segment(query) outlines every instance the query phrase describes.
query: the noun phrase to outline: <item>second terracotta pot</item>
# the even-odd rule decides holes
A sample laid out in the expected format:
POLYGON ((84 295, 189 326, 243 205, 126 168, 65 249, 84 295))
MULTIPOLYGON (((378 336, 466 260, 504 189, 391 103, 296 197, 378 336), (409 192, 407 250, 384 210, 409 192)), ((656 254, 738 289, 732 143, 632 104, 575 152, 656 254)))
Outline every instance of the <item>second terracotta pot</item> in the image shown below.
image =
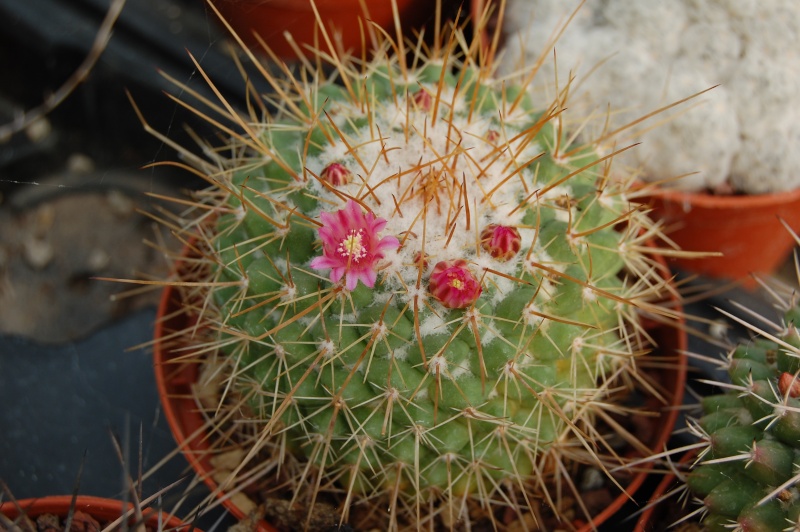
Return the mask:
MULTIPOLYGON (((394 14, 391 0, 314 0, 312 5, 312 0, 213 0, 214 4, 234 30, 247 42, 254 47, 260 47, 259 40, 255 38, 254 33, 279 57, 290 60, 298 56, 283 34, 288 33, 306 55, 312 55, 305 47, 312 46, 328 52, 328 46, 319 30, 314 6, 331 39, 339 40, 343 49, 359 56, 370 49, 369 31, 376 31, 369 25, 374 24, 394 36, 394 14)), ((426 18, 432 16, 434 3, 423 0, 395 0, 402 28, 418 27, 426 18)))
POLYGON ((699 258, 671 258, 671 264, 683 270, 717 278, 741 281, 746 286, 752 286, 756 284, 751 274, 769 275, 775 272, 787 259, 795 243, 791 234, 780 220, 796 231, 800 230, 800 189, 782 193, 759 195, 717 195, 702 193, 691 193, 665 189, 656 189, 641 201, 652 206, 652 217, 664 223, 666 233, 683 251, 721 253, 722 256, 699 258))

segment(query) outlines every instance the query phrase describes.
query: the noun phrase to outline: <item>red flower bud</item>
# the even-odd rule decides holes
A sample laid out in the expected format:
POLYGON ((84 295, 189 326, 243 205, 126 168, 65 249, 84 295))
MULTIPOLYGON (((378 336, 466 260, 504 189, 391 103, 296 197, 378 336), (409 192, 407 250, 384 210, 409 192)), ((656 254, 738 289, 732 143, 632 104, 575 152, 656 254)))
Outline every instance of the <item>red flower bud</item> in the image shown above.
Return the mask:
POLYGON ((507 261, 513 258, 519 251, 521 247, 521 238, 519 232, 516 228, 494 224, 489 224, 481 233, 480 239, 482 248, 489 253, 494 258, 501 261, 507 261))
POLYGON ((414 104, 420 109, 426 111, 431 111, 433 104, 433 99, 431 95, 426 89, 421 89, 415 93, 414 92, 413 98, 414 104))
POLYGON ((339 163, 331 163, 322 170, 321 178, 333 186, 341 186, 347 184, 352 180, 353 174, 343 165, 339 163))

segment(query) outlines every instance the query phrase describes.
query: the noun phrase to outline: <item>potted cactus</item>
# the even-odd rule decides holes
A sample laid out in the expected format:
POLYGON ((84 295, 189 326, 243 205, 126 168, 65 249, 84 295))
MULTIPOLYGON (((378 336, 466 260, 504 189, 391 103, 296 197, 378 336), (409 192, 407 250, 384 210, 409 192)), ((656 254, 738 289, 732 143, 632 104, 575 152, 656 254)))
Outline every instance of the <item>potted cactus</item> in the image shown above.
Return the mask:
POLYGON ((754 287, 750 273, 771 274, 789 257, 793 243, 778 221, 778 216, 800 230, 800 174, 793 147, 800 135, 797 117, 800 62, 796 56, 785 58, 781 51, 792 47, 800 30, 798 4, 788 1, 746 5, 736 0, 713 2, 588 2, 572 14, 576 6, 547 0, 507 0, 505 10, 507 45, 497 67, 500 73, 512 72, 524 64, 537 64, 541 79, 563 88, 574 75, 579 80, 572 89, 574 106, 608 116, 607 129, 620 129, 629 141, 642 140, 641 148, 628 153, 618 162, 636 169, 644 184, 639 198, 652 206, 654 218, 663 221, 669 236, 684 251, 721 253, 700 258, 684 256, 670 259, 679 268, 714 277, 741 280, 754 287), (710 91, 671 113, 659 113, 657 120, 666 122, 653 129, 654 121, 636 122, 640 116, 713 87, 710 91), (572 15, 570 23, 554 45, 552 27, 572 15))
POLYGON ((625 472, 623 465, 664 445, 678 411, 661 408, 682 400, 685 336, 678 328, 649 325, 681 321, 669 272, 649 242, 659 232, 641 208, 627 198, 629 183, 608 179, 614 153, 602 154, 592 142, 576 143, 565 127, 564 98, 537 101, 520 86, 494 80, 480 48, 454 26, 433 47, 415 46, 408 62, 404 43, 388 42, 369 62, 334 60, 334 76, 312 67, 280 79, 267 75, 279 97, 274 113, 242 115, 213 104, 228 144, 205 149, 206 160, 179 148, 210 187, 193 195, 184 214, 168 223, 186 245, 165 291, 156 338, 156 368, 166 412, 189 459, 239 516, 254 518, 281 507, 310 528, 349 523, 358 528, 398 529, 494 526, 592 527, 622 505, 643 480, 647 467, 625 472), (581 498, 578 478, 603 478, 629 493, 590 509, 581 498), (651 353, 657 340, 676 351, 651 353), (638 430, 628 422, 639 411, 645 412, 638 430))

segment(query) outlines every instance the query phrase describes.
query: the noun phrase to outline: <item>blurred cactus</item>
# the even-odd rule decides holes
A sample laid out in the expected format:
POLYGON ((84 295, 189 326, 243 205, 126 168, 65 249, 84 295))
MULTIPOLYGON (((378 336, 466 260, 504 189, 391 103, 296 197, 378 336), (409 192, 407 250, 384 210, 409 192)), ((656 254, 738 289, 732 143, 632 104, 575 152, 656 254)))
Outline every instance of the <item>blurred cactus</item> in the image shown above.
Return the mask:
POLYGON ((731 383, 717 383, 726 391, 702 399, 703 416, 692 427, 701 440, 699 457, 686 477, 686 484, 694 496, 702 500, 702 506, 698 511, 707 530, 714 531, 768 531, 797 530, 800 525, 800 391, 800 331, 800 302, 796 288, 787 287, 782 291, 772 290, 778 299, 778 307, 783 314, 781 323, 774 324, 763 318, 753 325, 734 317, 758 334, 754 339, 731 350, 725 364, 731 383))

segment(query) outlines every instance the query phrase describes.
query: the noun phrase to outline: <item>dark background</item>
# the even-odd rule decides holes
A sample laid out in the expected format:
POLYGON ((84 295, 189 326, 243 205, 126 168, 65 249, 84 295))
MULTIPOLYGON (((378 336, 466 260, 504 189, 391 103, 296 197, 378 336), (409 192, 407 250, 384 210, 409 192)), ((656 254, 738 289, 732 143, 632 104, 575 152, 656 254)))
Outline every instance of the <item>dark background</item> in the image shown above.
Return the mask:
MULTIPOLYGON (((158 71, 162 71, 208 95, 188 55, 192 53, 234 99, 241 92, 240 77, 227 58, 227 42, 202 0, 128 0, 105 50, 86 80, 41 122, 0 142, 0 476, 3 500, 73 493, 130 499, 128 477, 150 472, 141 489, 145 497, 181 481, 165 492, 161 504, 170 511, 186 492, 191 496, 177 511, 185 517, 207 492, 204 486, 193 487, 187 462, 179 454, 163 465, 162 460, 175 454, 175 443, 160 410, 148 343, 152 338, 158 290, 113 301, 109 297, 129 287, 98 280, 94 277, 139 278, 144 274, 163 275, 167 268, 158 251, 142 242, 156 240, 160 232, 145 213, 156 214, 160 202, 145 194, 173 195, 201 185, 187 173, 163 168, 143 169, 150 162, 176 159, 175 152, 145 131, 126 94, 127 90, 153 128, 188 146, 184 123, 196 129, 201 136, 210 135, 203 123, 168 99, 163 92, 179 93, 158 71)), ((62 85, 85 58, 110 4, 109 0, 0 0, 0 128, 34 107, 62 85)), ((223 515, 222 529, 233 522, 216 509, 197 523, 209 531, 223 515)))
MULTIPOLYGON (((126 499, 127 476, 152 471, 143 484, 145 497, 184 478, 164 495, 163 507, 170 509, 185 492, 196 502, 206 493, 204 486, 192 488, 187 463, 180 455, 161 465, 176 447, 159 407, 148 344, 152 337, 158 290, 113 300, 110 296, 126 289, 118 284, 99 281, 95 277, 132 278, 163 274, 167 267, 153 243, 163 236, 150 216, 170 206, 146 194, 173 195, 202 185, 190 175, 167 168, 141 169, 150 162, 175 159, 175 152, 145 131, 125 93, 129 92, 152 127, 185 146, 192 143, 183 126, 191 125, 201 136, 211 135, 204 123, 163 95, 177 90, 158 73, 160 69, 197 90, 208 93, 189 58, 189 52, 233 100, 243 93, 240 75, 228 58, 228 42, 201 0, 128 0, 109 44, 87 80, 41 124, 0 141, 0 481, 3 500, 74 492, 126 499), (124 450, 121 458, 114 449, 115 438, 124 450)), ((109 0, 0 0, 0 127, 41 102, 64 82, 84 59, 109 6, 109 0)), ((765 298, 741 290, 688 306, 690 314, 719 320, 713 306, 731 308, 727 300, 734 296, 751 308, 771 313, 765 298)), ((723 351, 694 337, 689 349, 715 358, 723 351)), ((198 523, 210 530, 221 516, 223 529, 233 522, 216 509, 198 523)), ((697 365, 690 379, 710 374, 710 366, 697 365)), ((710 286, 705 279, 694 282, 700 291, 710 286)), ((747 334, 734 326, 728 333, 731 337, 747 334)), ((185 516, 192 507, 191 501, 181 506, 185 516)), ((630 526, 614 524, 608 530, 623 530, 630 526)), ((692 323, 707 332, 705 323, 692 323)))

